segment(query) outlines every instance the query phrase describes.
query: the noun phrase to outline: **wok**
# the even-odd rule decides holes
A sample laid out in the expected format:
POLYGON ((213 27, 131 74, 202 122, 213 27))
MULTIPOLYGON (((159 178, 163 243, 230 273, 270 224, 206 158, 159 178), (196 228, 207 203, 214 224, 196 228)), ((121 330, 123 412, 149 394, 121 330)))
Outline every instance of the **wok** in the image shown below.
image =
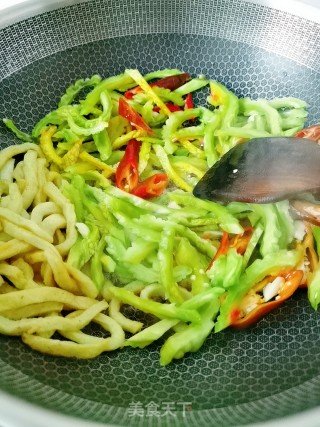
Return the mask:
MULTIPOLYGON (((296 96, 309 102, 309 124, 316 123, 320 117, 320 9, 293 0, 289 2, 234 0, 147 0, 39 1, 31 0, 2 12, 0 18, 0 117, 14 117, 20 128, 27 130, 54 107, 67 86, 77 79, 98 73, 104 76, 120 73, 126 68, 137 68, 142 72, 166 68, 179 68, 194 75, 204 74, 221 82, 240 96, 271 98, 283 96, 296 96)), ((142 350, 129 349, 101 356, 95 360, 83 361, 46 356, 32 351, 15 338, 0 336, 0 422, 1 426, 85 426, 106 425, 129 426, 240 426, 249 425, 280 426, 319 426, 320 409, 320 315, 311 309, 305 292, 299 292, 286 304, 270 314, 249 330, 228 330, 210 336, 200 351, 166 367, 159 367, 158 344, 142 350), (153 405, 161 413, 147 416, 147 409, 153 405), (132 415, 134 406, 142 408, 144 413, 132 415)), ((0 131, 1 148, 19 142, 1 124, 0 131)))

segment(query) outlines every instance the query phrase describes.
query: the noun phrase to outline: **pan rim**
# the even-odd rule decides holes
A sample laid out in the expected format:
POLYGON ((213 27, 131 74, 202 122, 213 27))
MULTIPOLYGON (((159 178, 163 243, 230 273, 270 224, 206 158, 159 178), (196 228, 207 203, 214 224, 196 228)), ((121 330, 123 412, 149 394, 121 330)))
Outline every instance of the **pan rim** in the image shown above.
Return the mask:
MULTIPOLYGON (((70 6, 81 3, 89 2, 91 0, 47 0, 44 2, 41 0, 26 0, 21 3, 3 9, 0 15, 0 30, 24 20, 53 10, 70 6)), ((294 15, 298 17, 303 18, 316 23, 320 23, 320 3, 318 6, 303 2, 303 0, 293 0, 280 2, 277 0, 243 0, 244 2, 257 4, 294 15)))
MULTIPOLYGON (((61 427, 118 427, 113 424, 108 424, 87 420, 72 416, 58 413, 53 410, 41 407, 11 395, 5 392, 0 391, 0 402, 2 410, 0 421, 4 427, 42 427, 46 424, 46 427, 55 427, 58 425, 61 427), (19 406, 19 411, 15 410, 19 406)), ((247 424, 242 427, 300 427, 302 424, 307 427, 317 427, 320 414, 320 408, 316 407, 299 413, 281 418, 275 418, 273 420, 247 424)))

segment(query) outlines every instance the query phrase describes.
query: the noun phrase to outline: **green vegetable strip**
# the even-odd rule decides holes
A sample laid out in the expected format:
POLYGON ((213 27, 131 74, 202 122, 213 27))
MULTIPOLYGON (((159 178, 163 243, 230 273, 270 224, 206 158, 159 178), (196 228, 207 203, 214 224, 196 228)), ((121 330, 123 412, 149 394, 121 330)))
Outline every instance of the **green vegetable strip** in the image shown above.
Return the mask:
POLYGON ((186 162, 186 161, 191 165, 205 172, 207 169, 207 163, 205 158, 203 158, 192 156, 187 152, 184 154, 179 155, 176 153, 173 155, 168 156, 172 165, 173 165, 180 162, 186 162))
POLYGON ((285 97, 283 98, 274 98, 273 100, 269 100, 268 102, 270 106, 276 109, 292 108, 296 108, 300 109, 301 108, 305 109, 308 108, 308 104, 304 101, 297 98, 289 97, 285 97))
POLYGON ((85 209, 82 201, 81 192, 83 184, 83 182, 82 178, 77 176, 78 177, 73 178, 72 180, 72 184, 66 183, 65 184, 63 190, 64 194, 69 198, 74 206, 77 220, 79 222, 83 222, 85 217, 85 209))
POLYGON ((200 293, 188 300, 184 302, 181 306, 181 307, 191 309, 199 309, 204 305, 215 300, 221 296, 225 291, 223 289, 219 288, 212 288, 206 290, 201 293, 200 293))
POLYGON ((99 119, 94 119, 90 120, 90 126, 89 125, 89 120, 87 121, 87 125, 84 127, 78 125, 75 120, 70 114, 67 118, 67 121, 70 128, 74 133, 80 136, 89 136, 100 132, 107 127, 107 123, 103 122, 99 119))
POLYGON ((157 138, 150 137, 144 136, 143 136, 135 138, 139 141, 144 142, 146 142, 152 144, 154 144, 163 145, 163 141, 161 139, 157 138))
POLYGON ((110 140, 113 144, 116 139, 120 137, 124 134, 126 133, 128 126, 130 126, 129 122, 124 118, 122 116, 116 115, 109 120, 108 127, 108 132, 110 140))
POLYGON ((191 324, 181 331, 169 337, 160 350, 160 361, 161 365, 165 366, 170 363, 174 359, 180 359, 188 352, 193 352, 198 351, 203 344, 205 340, 212 330, 214 326, 213 317, 214 319, 219 309, 219 301, 218 298, 207 306, 208 307, 201 316, 201 322, 198 324, 191 324))
POLYGON ((290 213, 290 208, 289 201, 286 200, 275 203, 275 208, 277 213, 278 219, 278 223, 281 230, 281 234, 279 242, 279 246, 284 249, 292 242, 294 238, 295 228, 294 221, 290 213))
POLYGON ((138 264, 142 262, 152 253, 156 251, 158 246, 156 243, 152 242, 146 242, 145 239, 137 239, 133 241, 132 242, 131 246, 127 249, 125 257, 126 262, 132 263, 134 264, 138 264))
POLYGON ((213 257, 215 254, 216 250, 214 246, 209 242, 204 239, 200 238, 196 233, 189 229, 189 228, 179 224, 176 224, 176 228, 178 233, 182 236, 187 238, 190 242, 193 245, 202 253, 208 256, 209 257, 213 257))
POLYGON ((280 115, 282 124, 282 129, 285 130, 289 130, 293 128, 303 126, 305 121, 308 114, 306 110, 302 108, 295 108, 295 109, 280 111, 280 115))
POLYGON ((317 252, 319 257, 320 257, 320 226, 313 226, 312 229, 313 236, 315 240, 317 252))
POLYGON ((216 216, 222 229, 228 232, 235 234, 242 234, 243 230, 237 219, 232 215, 229 212, 227 208, 217 203, 212 202, 198 199, 192 196, 185 194, 172 193, 170 196, 171 200, 183 205, 188 206, 194 206, 195 208, 208 210, 206 211, 211 212, 216 216))
POLYGON ((208 85, 209 81, 205 79, 195 78, 193 78, 188 82, 178 88, 174 90, 175 93, 180 95, 183 96, 200 89, 207 85, 208 85))
POLYGON ((90 276, 95 284, 98 290, 101 290, 105 282, 105 278, 101 261, 101 258, 103 255, 104 248, 106 244, 105 240, 102 238, 99 243, 97 247, 97 249, 93 255, 91 262, 91 267, 90 276))
POLYGON ((171 165, 166 152, 164 148, 158 145, 154 145, 153 148, 163 168, 168 175, 171 180, 180 188, 188 192, 192 192, 192 186, 191 186, 178 175, 171 165))
MULTIPOLYGON (((316 310, 317 310, 320 302, 320 272, 319 263, 316 269, 308 286, 308 298, 312 307, 316 310)), ((315 241, 316 249, 319 257, 320 255, 320 227, 318 226, 313 226, 312 229, 313 236, 315 241)))
POLYGON ((99 152, 101 160, 104 161, 108 160, 112 153, 112 146, 108 133, 106 129, 105 129, 100 132, 96 134, 92 135, 96 146, 99 152))
POLYGON ((178 111, 171 114, 163 127, 162 132, 162 137, 164 141, 165 145, 165 150, 167 154, 171 154, 175 151, 177 147, 172 141, 172 136, 185 121, 198 117, 201 113, 201 108, 195 109, 190 109, 183 111, 178 111))
POLYGON ((112 166, 118 164, 116 163, 120 162, 124 155, 124 151, 118 150, 113 150, 111 154, 107 160, 105 160, 105 163, 112 166))
POLYGON ((109 91, 113 90, 118 89, 133 82, 133 79, 129 75, 125 74, 120 74, 120 75, 107 78, 107 79, 103 80, 88 94, 81 107, 81 114, 86 115, 90 114, 93 108, 98 103, 100 99, 101 93, 107 90, 109 91))
POLYGON ((210 242, 200 237, 194 232, 187 227, 176 222, 174 215, 170 215, 168 220, 157 218, 151 215, 145 215, 134 221, 143 229, 143 225, 151 230, 155 230, 160 231, 167 225, 174 227, 179 235, 188 239, 192 245, 196 247, 200 252, 207 255, 209 259, 213 257, 215 253, 215 249, 210 242))
POLYGON ((161 206, 146 200, 137 197, 123 191, 115 187, 110 185, 109 187, 105 189, 105 192, 99 189, 95 188, 91 188, 92 193, 100 203, 105 203, 105 194, 119 199, 124 200, 139 208, 147 211, 151 213, 156 213, 166 215, 171 214, 172 210, 165 207, 166 206, 161 206))
POLYGON ((142 215, 146 213, 146 211, 132 204, 127 200, 117 198, 110 196, 106 196, 105 201, 106 199, 106 206, 108 206, 110 210, 113 214, 118 213, 125 215, 126 217, 133 218, 138 218, 142 215))
POLYGON ((175 160, 170 158, 170 161, 176 169, 181 175, 188 175, 192 174, 193 175, 199 179, 201 179, 205 173, 205 171, 201 170, 200 170, 188 162, 188 158, 186 157, 185 161, 181 161, 180 159, 176 161, 172 161, 175 160))
POLYGON ((257 138, 270 137, 272 136, 272 134, 264 130, 250 129, 243 127, 227 127, 229 128, 225 128, 216 130, 215 134, 216 136, 227 137, 233 136, 233 137, 249 139, 257 138))
POLYGON ((220 111, 223 118, 222 125, 223 127, 228 128, 232 126, 236 120, 239 110, 239 101, 236 95, 231 92, 224 86, 218 82, 210 79, 210 90, 211 94, 208 98, 208 102, 215 107, 219 107, 219 111, 220 111))
MULTIPOLYGON (((178 283, 187 279, 192 273, 192 268, 186 265, 177 265, 173 267, 173 276, 176 282, 178 282, 178 283)), ((184 288, 180 287, 179 289, 184 296, 188 295, 189 297, 189 291, 188 291, 184 288)))
POLYGON ((265 117, 259 114, 256 114, 250 117, 254 118, 253 119, 251 123, 248 122, 245 126, 247 128, 251 128, 251 127, 259 131, 265 131, 267 124, 266 126, 266 122, 265 117))
POLYGON ((271 134, 275 136, 280 136, 282 133, 281 118, 277 110, 271 106, 266 100, 262 99, 255 100, 251 100, 248 98, 244 98, 240 101, 242 102, 242 106, 246 114, 250 115, 257 113, 263 114, 266 120, 268 129, 271 134))
POLYGON ((69 106, 71 105, 61 107, 54 111, 49 113, 37 123, 32 131, 32 137, 38 138, 43 128, 50 124, 56 125, 60 125, 67 122, 71 130, 71 131, 80 136, 89 136, 102 130, 107 126, 107 123, 100 118, 88 120, 80 114, 78 106, 69 106))
POLYGON ((137 280, 146 284, 157 282, 159 279, 159 272, 154 269, 151 269, 148 265, 148 267, 142 264, 138 265, 134 265, 129 263, 123 262, 118 261, 116 265, 115 272, 116 277, 121 279, 121 281, 125 282, 137 280))
POLYGON ((117 149, 124 146, 125 145, 132 139, 136 139, 145 135, 145 132, 141 130, 134 130, 132 131, 120 136, 114 140, 113 145, 113 149, 117 149))
POLYGON ((282 232, 279 224, 278 217, 275 205, 271 204, 267 204, 263 205, 255 205, 255 209, 257 213, 261 216, 263 223, 264 227, 264 231, 260 247, 260 251, 263 257, 271 253, 278 251, 281 247, 280 243, 282 232))
POLYGON ((192 138, 194 139, 202 137, 204 134, 204 128, 203 124, 198 126, 192 126, 180 129, 179 129, 171 134, 171 139, 173 142, 177 140, 179 140, 183 138, 192 138))
POLYGON ((187 322, 191 321, 196 323, 200 321, 200 316, 196 310, 189 309, 185 309, 178 307, 173 304, 164 304, 150 300, 143 299, 128 291, 123 288, 113 287, 108 288, 112 295, 121 301, 147 313, 153 314, 159 318, 181 320, 187 322))
POLYGON ((76 268, 81 269, 94 255, 98 249, 99 245, 99 240, 100 236, 99 231, 97 227, 91 225, 89 228, 89 233, 87 237, 83 238, 79 235, 76 242, 72 247, 69 252, 67 260, 68 264, 76 268))
POLYGON ((220 255, 215 261, 211 267, 207 272, 207 276, 209 277, 210 281, 210 285, 213 287, 217 287, 222 288, 224 285, 224 279, 227 272, 226 268, 227 256, 225 255, 220 255))
POLYGON ((204 158, 205 156, 205 155, 204 151, 199 148, 193 143, 191 142, 187 139, 181 139, 179 142, 182 146, 188 150, 188 152, 196 157, 200 158, 204 158))
POLYGON ((19 139, 24 142, 33 142, 32 136, 18 129, 14 122, 12 120, 8 119, 4 118, 6 119, 3 119, 3 122, 9 130, 11 130, 17 137, 19 139))
POLYGON ((152 100, 147 100, 147 102, 145 102, 141 112, 142 117, 145 122, 150 126, 152 126, 154 123, 153 108, 153 104, 152 100))
POLYGON ((147 81, 155 79, 160 79, 171 76, 172 75, 177 75, 182 73, 182 71, 178 69, 163 69, 165 70, 160 70, 151 72, 144 75, 144 79, 147 81))
POLYGON ((164 228, 161 234, 161 238, 159 244, 158 256, 160 272, 160 282, 165 289, 166 297, 170 302, 175 303, 181 304, 183 302, 183 298, 180 292, 179 293, 179 288, 173 277, 173 259, 174 245, 175 231, 173 227, 168 227, 164 228))
POLYGON ((211 167, 219 158, 216 148, 215 139, 215 132, 221 122, 221 113, 214 113, 205 125, 204 132, 203 145, 208 167, 211 167))
POLYGON ((308 286, 308 298, 310 302, 310 303, 314 310, 317 310, 320 302, 320 268, 318 267, 314 273, 312 278, 308 286))
POLYGON ((258 223, 255 228, 247 247, 245 252, 243 256, 243 268, 245 269, 250 260, 253 253, 258 244, 263 233, 263 229, 262 225, 258 223))
POLYGON ((58 108, 59 107, 72 104, 72 103, 79 92, 86 87, 96 86, 100 83, 101 79, 100 75, 95 75, 88 79, 80 79, 78 80, 72 85, 67 88, 65 93, 61 98, 58 104, 58 108))
POLYGON ((147 229, 142 225, 141 225, 135 220, 133 220, 125 216, 124 214, 120 213, 114 213, 115 216, 123 227, 133 233, 140 238, 144 238, 148 242, 152 242, 156 243, 159 242, 160 238, 160 233, 156 231, 151 229, 147 229))
POLYGON ((143 173, 147 166, 149 162, 151 149, 151 143, 147 141, 143 141, 140 148, 139 155, 139 159, 138 170, 140 176, 143 173))
POLYGON ((134 335, 125 341, 124 346, 130 346, 134 348, 138 347, 143 348, 149 345, 163 336, 169 330, 181 321, 173 319, 163 319, 140 332, 134 335))
POLYGON ((293 128, 283 131, 283 136, 290 137, 294 137, 297 132, 303 129, 304 126, 302 125, 300 126, 296 126, 298 127, 293 128))
POLYGON ((111 256, 114 260, 124 260, 126 255, 126 251, 127 249, 123 242, 118 238, 112 235, 108 235, 104 237, 107 244, 106 250, 111 256))
POLYGON ((243 264, 242 260, 243 260, 242 256, 238 254, 235 248, 230 248, 226 256, 226 265, 225 269, 226 273, 223 279, 223 287, 227 289, 232 287, 238 284, 240 276, 243 270, 243 264))
POLYGON ((197 324, 192 324, 182 331, 174 334, 169 337, 166 341, 162 347, 160 351, 160 362, 162 366, 166 366, 174 359, 179 359, 183 357, 187 352, 194 352, 198 351, 212 330, 214 326, 214 322, 210 319, 206 319, 197 324))
POLYGON ((155 86, 151 87, 157 95, 165 102, 170 102, 181 107, 184 106, 184 100, 181 95, 175 91, 171 91, 171 90, 155 86))
POLYGON ((108 123, 111 117, 113 104, 112 105, 112 100, 110 92, 107 90, 106 90, 101 93, 100 98, 103 109, 103 113, 102 113, 100 118, 105 121, 108 123))

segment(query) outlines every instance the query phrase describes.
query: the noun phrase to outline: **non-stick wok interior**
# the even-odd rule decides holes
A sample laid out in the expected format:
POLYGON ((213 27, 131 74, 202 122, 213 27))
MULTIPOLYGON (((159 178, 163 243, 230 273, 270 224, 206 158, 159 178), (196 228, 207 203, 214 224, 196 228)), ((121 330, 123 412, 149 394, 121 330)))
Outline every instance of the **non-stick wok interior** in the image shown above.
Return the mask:
MULTIPOLYGON (((125 349, 88 361, 71 360, 41 355, 27 348, 16 338, 0 337, 0 385, 3 390, 28 401, 76 417, 120 425, 159 426, 159 417, 131 415, 135 403, 146 410, 153 402, 161 413, 161 425, 210 426, 222 426, 241 425, 289 415, 317 406, 320 402, 320 316, 310 308, 305 291, 301 291, 282 307, 270 314, 249 330, 239 331, 229 330, 210 336, 201 350, 165 367, 159 365, 159 345, 153 345, 143 350, 125 349), (164 408, 169 405, 178 412, 165 414, 164 408)), ((18 60, 12 67, 14 73, 7 72, 0 84, 0 117, 13 117, 22 129, 29 130, 38 119, 55 107, 60 96, 74 80, 98 73, 103 77, 120 73, 126 68, 137 68, 142 72, 166 68, 179 68, 194 75, 204 74, 221 82, 240 96, 271 98, 282 96, 296 96, 309 102, 309 122, 313 123, 320 119, 320 65, 307 66, 304 58, 289 59, 252 44, 249 36, 247 45, 239 35, 239 41, 228 39, 228 30, 224 30, 224 37, 204 34, 201 22, 208 19, 200 14, 201 8, 197 2, 197 25, 187 34, 167 32, 169 19, 175 19, 170 10, 170 2, 160 2, 158 19, 163 21, 163 27, 157 22, 157 35, 153 30, 156 17, 148 17, 149 2, 133 2, 131 6, 136 14, 143 14, 147 28, 140 30, 127 20, 124 6, 115 2, 95 1, 95 7, 88 8, 85 3, 64 9, 64 23, 83 19, 83 34, 78 34, 78 45, 64 50, 55 45, 42 47, 45 54, 29 52, 32 59, 21 67, 18 60), (122 10, 122 33, 109 31, 109 37, 87 43, 95 29, 84 27, 88 21, 87 13, 96 13, 100 18, 111 6, 122 10)), ((54 36, 62 11, 52 11, 41 17, 36 17, 15 25, 3 32, 7 47, 18 34, 27 36, 29 29, 36 23, 54 36)), ((210 1, 214 20, 214 8, 221 14, 221 8, 236 18, 246 2, 236 1, 210 1)), ((251 22, 270 16, 264 8, 250 3, 251 22)), ((0 135, 3 147, 16 141, 1 124, 0 135)), ((16 46, 11 45, 18 56, 22 40, 16 46)), ((25 47, 31 49, 33 40, 26 40, 25 47)), ((205 94, 199 96, 199 101, 205 102, 205 94)), ((238 32, 250 31, 239 27, 238 32)), ((215 25, 223 25, 223 21, 217 21, 215 25)), ((114 27, 121 28, 117 21, 114 27)), ((34 45, 40 46, 38 39, 34 45)))

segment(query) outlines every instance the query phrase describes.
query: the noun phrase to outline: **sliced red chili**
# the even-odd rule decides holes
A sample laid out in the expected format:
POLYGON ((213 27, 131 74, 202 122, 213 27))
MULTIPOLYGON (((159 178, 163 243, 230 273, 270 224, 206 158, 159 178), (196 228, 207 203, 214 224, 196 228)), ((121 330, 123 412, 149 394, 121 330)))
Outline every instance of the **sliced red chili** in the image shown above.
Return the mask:
POLYGON ((229 248, 229 233, 228 233, 224 231, 223 234, 219 247, 215 255, 211 261, 207 269, 208 270, 211 268, 216 259, 222 255, 225 255, 227 252, 229 248))
MULTIPOLYGON (((181 86, 188 81, 191 77, 189 73, 181 73, 181 74, 169 76, 166 77, 158 80, 157 81, 150 84, 151 87, 155 86, 171 90, 174 90, 181 86)), ((133 88, 128 90, 124 93, 124 96, 128 99, 132 99, 135 94, 143 92, 143 91, 140 86, 137 86, 133 88)))
MULTIPOLYGON (((168 109, 172 112, 181 111, 180 107, 174 104, 170 103, 167 103, 165 104, 168 109)), ((153 108, 153 111, 156 112, 160 112, 160 107, 157 107, 153 108)))
POLYGON ((315 142, 320 142, 320 124, 318 124, 306 128, 300 131, 294 135, 297 138, 306 138, 315 142))
POLYGON ((244 231, 242 234, 236 235, 229 241, 229 233, 224 232, 221 240, 220 245, 214 257, 207 268, 210 269, 215 260, 220 256, 226 254, 230 248, 236 248, 237 252, 242 255, 244 254, 246 250, 253 233, 254 229, 250 226, 244 227, 244 231))
POLYGON ((138 86, 137 86, 132 89, 128 90, 124 93, 124 97, 129 100, 132 100, 134 95, 140 92, 142 92, 142 89, 138 86), (139 89, 141 90, 138 90, 139 89))
POLYGON ((299 287, 303 277, 303 272, 300 270, 294 270, 284 275, 285 282, 281 290, 278 295, 277 299, 264 303, 258 304, 256 308, 255 308, 243 317, 241 317, 241 311, 238 306, 232 310, 230 314, 231 326, 238 328, 246 328, 254 324, 262 317, 268 313, 282 304, 289 298, 293 295, 293 294, 299 287))
POLYGON ((144 199, 149 199, 155 197, 160 196, 164 190, 167 186, 169 181, 167 175, 162 173, 157 174, 153 175, 144 181, 141 182, 133 189, 132 194, 133 194, 144 199))
POLYGON ((131 124, 137 128, 145 131, 153 135, 153 131, 138 113, 122 98, 120 98, 119 101, 119 107, 118 109, 119 115, 127 119, 131 124))
POLYGON ((190 109, 194 108, 193 99, 192 94, 190 93, 188 93, 185 100, 185 109, 190 109))
POLYGON ((174 90, 178 88, 187 82, 191 77, 189 73, 181 73, 181 74, 169 76, 161 79, 151 84, 151 86, 155 86, 168 89, 170 90, 174 90))
MULTIPOLYGON (((192 94, 190 93, 188 93, 185 99, 185 110, 188 109, 193 109, 194 107, 192 94)), ((195 120, 194 116, 193 118, 190 119, 191 122, 194 122, 195 120)))
POLYGON ((138 184, 139 177, 138 172, 138 167, 140 146, 140 142, 134 139, 133 139, 128 142, 125 153, 118 166, 115 175, 116 183, 117 187, 126 192, 131 192, 138 184))
POLYGON ((254 231, 254 228, 250 226, 244 228, 244 232, 235 236, 230 243, 230 248, 232 247, 236 248, 237 252, 238 253, 242 255, 244 254, 254 231))

